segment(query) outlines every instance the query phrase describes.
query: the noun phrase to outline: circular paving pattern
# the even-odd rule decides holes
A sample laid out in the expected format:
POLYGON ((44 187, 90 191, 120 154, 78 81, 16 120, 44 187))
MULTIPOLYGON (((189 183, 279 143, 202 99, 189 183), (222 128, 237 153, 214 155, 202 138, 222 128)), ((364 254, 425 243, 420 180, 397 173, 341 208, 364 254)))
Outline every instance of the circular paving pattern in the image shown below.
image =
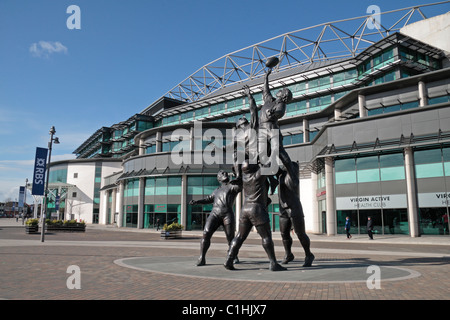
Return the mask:
POLYGON ((275 272, 268 270, 269 264, 268 259, 256 258, 243 258, 240 263, 235 265, 236 270, 231 271, 224 268, 224 258, 207 258, 207 264, 199 267, 195 265, 197 257, 138 257, 119 259, 114 261, 117 265, 142 271, 160 273, 179 276, 208 278, 215 279, 240 281, 293 282, 297 283, 306 282, 324 283, 337 282, 361 282, 374 281, 378 279, 382 281, 398 281, 422 276, 419 272, 409 269, 393 266, 373 266, 352 261, 314 261, 313 265, 308 268, 302 267, 304 260, 295 260, 286 265, 287 270, 275 272))

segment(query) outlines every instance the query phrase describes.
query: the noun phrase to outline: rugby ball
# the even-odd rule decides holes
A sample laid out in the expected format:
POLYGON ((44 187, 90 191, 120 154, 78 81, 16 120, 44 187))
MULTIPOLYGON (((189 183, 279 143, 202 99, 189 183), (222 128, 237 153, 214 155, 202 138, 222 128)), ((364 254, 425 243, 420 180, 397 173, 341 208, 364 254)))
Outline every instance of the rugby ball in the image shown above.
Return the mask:
POLYGON ((266 63, 266 67, 271 68, 275 67, 279 62, 279 59, 276 57, 272 57, 268 59, 267 59, 266 63))

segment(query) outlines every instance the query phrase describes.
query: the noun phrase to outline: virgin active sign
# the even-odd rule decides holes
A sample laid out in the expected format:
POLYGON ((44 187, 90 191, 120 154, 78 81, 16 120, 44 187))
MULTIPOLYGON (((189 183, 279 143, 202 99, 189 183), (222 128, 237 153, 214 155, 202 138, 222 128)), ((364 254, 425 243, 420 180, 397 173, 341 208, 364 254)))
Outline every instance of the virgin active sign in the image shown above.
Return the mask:
POLYGON ((48 149, 36 147, 36 151, 35 162, 34 166, 32 186, 32 195, 44 195, 45 187, 45 177, 46 165, 48 149))

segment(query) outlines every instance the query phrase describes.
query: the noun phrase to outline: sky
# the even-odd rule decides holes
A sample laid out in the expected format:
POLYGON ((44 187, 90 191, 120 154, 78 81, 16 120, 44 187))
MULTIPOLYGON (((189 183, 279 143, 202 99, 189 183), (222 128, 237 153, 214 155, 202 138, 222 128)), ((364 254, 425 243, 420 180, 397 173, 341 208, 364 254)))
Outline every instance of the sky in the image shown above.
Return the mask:
MULTIPOLYGON (((379 6, 382 12, 432 2, 428 0, 415 1, 371 0, 325 1, 281 0, 133 0, 0 0, 0 202, 19 199, 19 186, 32 179, 36 147, 47 148, 50 127, 54 126, 61 144, 53 145, 52 161, 76 158, 73 151, 99 128, 123 121, 143 110, 201 67, 226 54, 282 34, 322 23, 365 15, 370 4, 379 6), (67 8, 74 4, 80 9, 79 18, 74 20, 76 12, 67 8)), ((442 6, 424 8, 424 12, 430 16, 450 11, 450 3, 442 6)))

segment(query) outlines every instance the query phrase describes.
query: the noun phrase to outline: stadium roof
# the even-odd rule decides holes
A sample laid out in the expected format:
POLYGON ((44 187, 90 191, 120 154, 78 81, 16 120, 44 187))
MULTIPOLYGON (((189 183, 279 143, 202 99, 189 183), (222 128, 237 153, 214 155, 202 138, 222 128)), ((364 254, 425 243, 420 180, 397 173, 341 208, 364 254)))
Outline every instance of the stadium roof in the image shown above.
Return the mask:
MULTIPOLYGON (((324 23, 290 32, 269 39, 227 54, 203 66, 170 90, 163 96, 189 103, 197 101, 219 90, 238 83, 256 79, 262 77, 265 71, 265 63, 268 58, 276 56, 280 61, 273 71, 274 73, 301 66, 307 67, 309 65, 327 61, 354 57, 359 53, 378 41, 387 37, 407 25, 427 18, 424 12, 426 7, 448 4, 450 1, 443 1, 384 12, 370 14, 363 16, 324 23)), ((141 112, 146 112, 151 106, 141 112)))

